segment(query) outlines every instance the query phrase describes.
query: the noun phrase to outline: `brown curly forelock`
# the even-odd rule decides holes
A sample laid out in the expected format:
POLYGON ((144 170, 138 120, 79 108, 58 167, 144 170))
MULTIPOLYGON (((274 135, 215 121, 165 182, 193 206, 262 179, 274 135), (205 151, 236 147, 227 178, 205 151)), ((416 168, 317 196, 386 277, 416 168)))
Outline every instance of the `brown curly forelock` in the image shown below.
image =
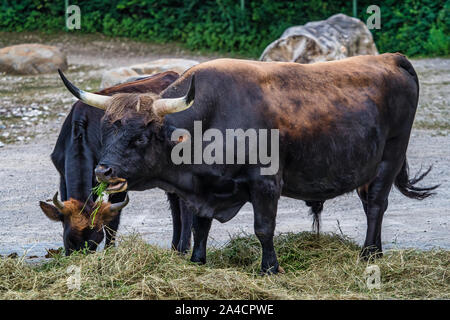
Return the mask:
POLYGON ((111 123, 120 120, 138 116, 147 124, 153 121, 157 123, 161 123, 163 119, 154 112, 153 107, 153 102, 160 98, 159 95, 150 93, 143 94, 131 93, 119 93, 112 96, 109 105, 107 106, 104 118, 108 120, 111 123))

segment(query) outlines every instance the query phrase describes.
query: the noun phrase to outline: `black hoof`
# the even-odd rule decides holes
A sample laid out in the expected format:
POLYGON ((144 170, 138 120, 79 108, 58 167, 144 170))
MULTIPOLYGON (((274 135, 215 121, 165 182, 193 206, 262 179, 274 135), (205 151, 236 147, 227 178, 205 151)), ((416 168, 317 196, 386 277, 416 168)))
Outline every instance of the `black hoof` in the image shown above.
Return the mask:
POLYGON ((201 265, 206 264, 206 258, 204 257, 197 257, 193 255, 192 256, 190 260, 192 262, 197 263, 201 265))
POLYGON ((280 273, 285 273, 284 269, 282 268, 278 265, 267 268, 261 268, 260 274, 261 276, 268 275, 274 275, 280 273))
POLYGON ((374 260, 382 257, 383 255, 382 250, 376 247, 366 247, 362 249, 360 254, 360 258, 364 261, 374 260))
POLYGON ((176 249, 179 253, 184 255, 188 253, 190 249, 190 245, 188 243, 187 245, 183 244, 180 241, 180 243, 176 249))

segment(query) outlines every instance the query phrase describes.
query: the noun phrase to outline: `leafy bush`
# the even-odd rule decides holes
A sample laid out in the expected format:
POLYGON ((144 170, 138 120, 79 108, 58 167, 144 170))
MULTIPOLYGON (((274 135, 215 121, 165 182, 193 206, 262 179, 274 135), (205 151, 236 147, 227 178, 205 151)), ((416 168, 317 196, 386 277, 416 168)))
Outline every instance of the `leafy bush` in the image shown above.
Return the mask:
MULTIPOLYGON (((244 11, 239 0, 79 0, 71 0, 69 4, 77 4, 81 9, 81 29, 72 32, 94 33, 98 32, 111 36, 123 36, 145 41, 160 42, 174 41, 183 43, 187 48, 215 51, 224 51, 238 53, 257 58, 269 43, 278 38, 288 26, 305 24, 310 21, 323 20, 336 13, 352 14, 352 1, 344 0, 330 1, 314 0, 300 1, 244 0, 244 11)), ((378 3, 381 9, 381 30, 372 30, 379 52, 400 51, 408 55, 449 55, 449 16, 450 0, 443 2, 427 0, 408 0, 402 1, 389 0, 378 3)), ((56 32, 65 30, 64 16, 64 2, 60 0, 0 0, 0 31, 26 31, 37 30, 47 32, 56 32)), ((359 0, 358 5, 358 17, 365 22, 369 15, 365 11, 367 7, 377 1, 369 0, 359 0)))

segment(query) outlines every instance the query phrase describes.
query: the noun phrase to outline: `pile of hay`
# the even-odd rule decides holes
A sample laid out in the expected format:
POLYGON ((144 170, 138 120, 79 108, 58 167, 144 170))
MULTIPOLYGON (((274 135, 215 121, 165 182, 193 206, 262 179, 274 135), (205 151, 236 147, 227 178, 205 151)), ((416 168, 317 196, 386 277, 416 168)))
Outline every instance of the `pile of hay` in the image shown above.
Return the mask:
POLYGON ((208 264, 201 266, 191 263, 188 258, 169 250, 146 244, 138 235, 129 236, 120 240, 118 247, 87 255, 78 253, 68 257, 57 255, 50 262, 37 266, 32 266, 23 259, 0 258, 0 299, 387 299, 450 299, 449 267, 450 263, 450 251, 436 249, 431 251, 405 250, 392 250, 387 252, 384 257, 371 263, 379 266, 381 273, 381 288, 369 290, 366 284, 365 270, 369 263, 360 261, 358 257, 360 248, 351 241, 337 235, 322 234, 318 239, 314 234, 305 232, 296 234, 290 233, 276 236, 275 243, 280 264, 287 273, 274 276, 259 276, 260 247, 256 238, 252 236, 233 237, 225 247, 208 250, 208 264), (68 289, 67 278, 72 275, 66 271, 72 265, 80 268, 80 289, 68 289))

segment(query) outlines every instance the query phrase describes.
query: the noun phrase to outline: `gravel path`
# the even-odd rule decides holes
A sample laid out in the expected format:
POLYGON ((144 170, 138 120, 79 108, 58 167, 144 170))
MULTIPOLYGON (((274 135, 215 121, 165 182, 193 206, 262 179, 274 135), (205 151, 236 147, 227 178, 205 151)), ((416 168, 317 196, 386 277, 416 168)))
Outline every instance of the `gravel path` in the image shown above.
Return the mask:
MULTIPOLYGON (((58 188, 58 175, 50 160, 50 156, 65 115, 69 109, 73 100, 53 75, 35 77, 0 77, 0 254, 13 253, 42 256, 47 248, 62 247, 62 226, 47 219, 38 206, 38 201, 50 198, 58 188), (34 110, 40 110, 43 116, 30 117, 33 125, 22 126, 23 117, 34 110)), ((384 220, 382 237, 385 248, 402 248, 411 247, 423 249, 438 247, 450 249, 450 185, 449 84, 450 59, 427 59, 413 62, 421 80, 421 99, 416 121, 422 124, 418 127, 431 130, 414 129, 410 142, 408 153, 410 167, 413 174, 422 167, 435 166, 424 183, 428 185, 440 183, 440 187, 434 197, 420 201, 412 200, 393 190, 390 196, 389 207, 384 220)), ((127 58, 128 47, 116 42, 101 41, 77 47, 69 42, 63 42, 70 50, 69 61, 72 65, 72 75, 83 82, 82 86, 96 86, 99 82, 99 71, 105 68, 141 62, 175 54, 146 54, 148 48, 140 44, 133 44, 133 50, 138 53, 127 58)), ((165 195, 161 190, 151 190, 143 192, 130 192, 131 201, 123 213, 119 234, 138 232, 149 242, 168 247, 171 239, 171 219, 165 195)), ((322 232, 341 232, 363 244, 366 227, 365 216, 356 193, 351 193, 326 202, 322 218, 322 232)), ((311 218, 303 202, 283 197, 279 203, 277 232, 300 231, 311 230, 311 218)), ((241 232, 253 233, 253 215, 251 206, 247 204, 234 219, 225 224, 214 221, 210 235, 209 245, 221 245, 233 234, 241 232)), ((202 61, 212 57, 196 56, 191 53, 177 52, 174 56, 184 56, 202 61)))

